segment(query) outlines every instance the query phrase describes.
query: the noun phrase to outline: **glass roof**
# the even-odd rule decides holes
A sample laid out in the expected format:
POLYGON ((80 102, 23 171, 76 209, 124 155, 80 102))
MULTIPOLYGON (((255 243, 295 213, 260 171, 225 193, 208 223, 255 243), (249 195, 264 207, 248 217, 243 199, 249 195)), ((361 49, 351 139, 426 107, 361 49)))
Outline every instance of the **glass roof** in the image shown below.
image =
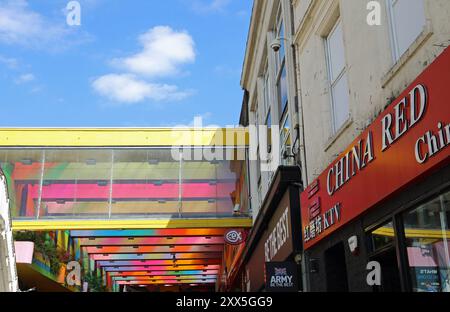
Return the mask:
POLYGON ((0 149, 0 167, 7 178, 13 219, 109 219, 154 218, 166 217, 173 218, 232 217, 236 215, 236 204, 239 208, 239 216, 247 216, 246 207, 241 206, 241 192, 246 191, 242 179, 242 172, 245 168, 245 148, 199 148, 174 151, 169 148, 97 149, 0 149))

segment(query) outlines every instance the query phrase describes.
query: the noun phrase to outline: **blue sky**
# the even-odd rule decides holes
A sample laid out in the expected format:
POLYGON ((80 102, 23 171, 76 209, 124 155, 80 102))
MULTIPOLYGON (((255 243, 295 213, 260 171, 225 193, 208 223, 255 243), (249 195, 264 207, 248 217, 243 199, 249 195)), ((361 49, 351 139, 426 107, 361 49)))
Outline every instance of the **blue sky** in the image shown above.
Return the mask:
POLYGON ((0 96, 1 118, 0 127, 139 127, 189 125, 196 116, 202 116, 204 124, 225 126, 237 124, 242 100, 242 91, 239 84, 251 11, 252 0, 79 0, 81 7, 81 26, 68 26, 66 20, 68 0, 0 0, 0 96))

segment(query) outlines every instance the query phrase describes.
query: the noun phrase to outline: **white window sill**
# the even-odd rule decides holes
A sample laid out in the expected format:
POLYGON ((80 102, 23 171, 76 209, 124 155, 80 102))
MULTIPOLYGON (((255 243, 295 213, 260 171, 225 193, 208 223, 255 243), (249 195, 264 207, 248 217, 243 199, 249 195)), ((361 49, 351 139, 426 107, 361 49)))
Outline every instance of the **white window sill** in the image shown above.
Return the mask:
POLYGON ((428 22, 421 33, 417 38, 399 59, 382 78, 382 88, 385 88, 388 83, 394 78, 399 71, 411 58, 433 33, 432 27, 430 23, 428 22))
POLYGON ((327 151, 346 130, 353 122, 353 119, 351 115, 350 115, 341 127, 329 138, 325 144, 324 149, 325 153, 327 151))

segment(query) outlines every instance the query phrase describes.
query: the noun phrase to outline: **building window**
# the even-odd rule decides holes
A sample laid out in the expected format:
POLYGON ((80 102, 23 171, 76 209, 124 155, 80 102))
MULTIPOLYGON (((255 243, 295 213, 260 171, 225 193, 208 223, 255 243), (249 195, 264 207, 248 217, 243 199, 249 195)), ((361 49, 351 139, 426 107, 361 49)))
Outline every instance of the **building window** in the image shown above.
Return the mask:
POLYGON ((278 100, 279 106, 278 106, 280 117, 281 121, 286 113, 288 101, 287 80, 287 76, 286 67, 284 63, 283 64, 283 65, 277 81, 278 100))
POLYGON ((281 121, 286 113, 288 101, 287 75, 286 64, 285 44, 285 40, 284 24, 283 20, 281 16, 281 8, 280 8, 277 19, 275 27, 275 32, 277 37, 280 41, 280 48, 276 54, 276 58, 275 62, 276 68, 276 80, 277 96, 279 119, 281 121))
POLYGON ((285 114, 285 116, 281 124, 282 124, 280 133, 281 155, 280 154, 281 158, 282 165, 293 165, 293 158, 289 156, 292 154, 291 147, 290 125, 289 114, 285 114), (283 158, 284 154, 288 155, 284 157, 283 158))
POLYGON ((390 19, 390 24, 393 49, 393 53, 394 61, 397 62, 400 58, 417 38, 420 35, 424 28, 426 23, 424 7, 424 0, 387 0, 390 19))
POLYGON ((379 227, 370 233, 369 237, 370 239, 370 244, 371 250, 372 252, 376 252, 385 248, 390 247, 394 244, 394 238, 395 234, 393 225, 392 221, 384 225, 379 227))
POLYGON ((396 238, 396 232, 394 226, 394 222, 390 221, 380 226, 368 234, 370 253, 369 255, 370 261, 375 261, 380 264, 381 272, 381 284, 372 286, 374 292, 396 292, 401 291, 401 281, 395 245, 396 238))
POLYGON ((263 82, 264 105, 264 115, 265 113, 266 115, 270 108, 270 77, 268 67, 268 65, 266 65, 266 69, 264 73, 263 82))
POLYGON ((449 230, 450 210, 450 191, 449 191, 409 212, 404 215, 404 223, 409 273, 411 278, 413 291, 418 292, 450 292, 450 234, 449 230))
POLYGON ((271 110, 269 109, 267 114, 265 124, 267 128, 267 151, 270 155, 271 151, 271 124, 272 126, 271 117, 271 110))
POLYGON ((347 78, 347 71, 345 57, 344 43, 343 38, 342 24, 339 20, 325 40, 326 44, 327 58, 328 74, 331 91, 332 121, 332 127, 333 133, 336 133, 343 125, 349 116, 349 92, 347 78))

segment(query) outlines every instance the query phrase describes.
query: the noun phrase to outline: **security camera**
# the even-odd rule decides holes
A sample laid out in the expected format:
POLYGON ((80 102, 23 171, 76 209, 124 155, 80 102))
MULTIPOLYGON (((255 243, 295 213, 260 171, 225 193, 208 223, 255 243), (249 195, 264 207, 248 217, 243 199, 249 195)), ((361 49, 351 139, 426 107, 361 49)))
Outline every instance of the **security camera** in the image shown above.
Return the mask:
POLYGON ((281 46, 281 42, 279 38, 275 38, 271 43, 270 45, 271 49, 275 52, 278 52, 280 50, 281 46))

